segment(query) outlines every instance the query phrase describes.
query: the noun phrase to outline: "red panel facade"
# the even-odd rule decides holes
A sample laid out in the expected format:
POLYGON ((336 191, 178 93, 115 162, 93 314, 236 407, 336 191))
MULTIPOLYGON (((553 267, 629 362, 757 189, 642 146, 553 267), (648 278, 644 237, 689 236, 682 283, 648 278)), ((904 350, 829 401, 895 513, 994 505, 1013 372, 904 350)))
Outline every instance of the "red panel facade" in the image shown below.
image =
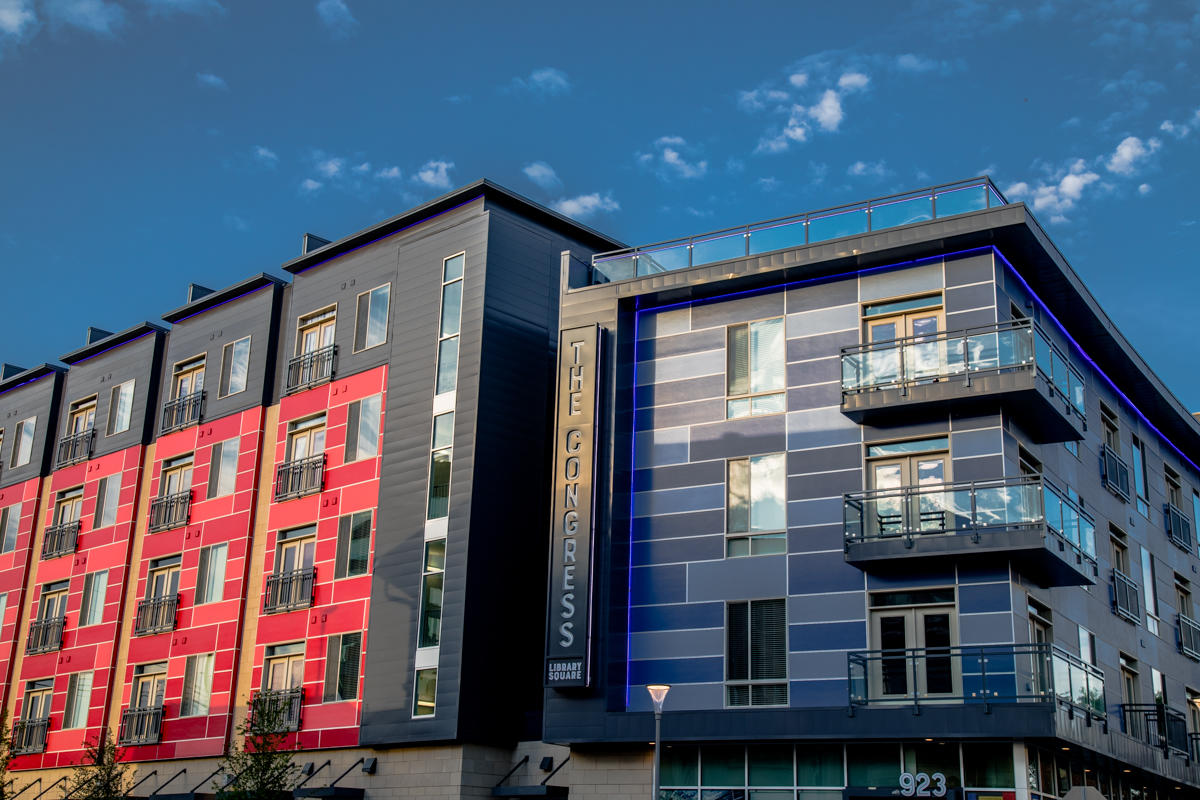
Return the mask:
POLYGON ((4 598, 0 613, 0 674, 3 680, 1 703, 6 707, 14 687, 13 672, 17 654, 18 624, 21 609, 25 599, 25 580, 31 561, 32 545, 42 482, 42 478, 36 478, 0 489, 0 509, 19 507, 20 521, 14 550, 0 553, 0 592, 4 598))

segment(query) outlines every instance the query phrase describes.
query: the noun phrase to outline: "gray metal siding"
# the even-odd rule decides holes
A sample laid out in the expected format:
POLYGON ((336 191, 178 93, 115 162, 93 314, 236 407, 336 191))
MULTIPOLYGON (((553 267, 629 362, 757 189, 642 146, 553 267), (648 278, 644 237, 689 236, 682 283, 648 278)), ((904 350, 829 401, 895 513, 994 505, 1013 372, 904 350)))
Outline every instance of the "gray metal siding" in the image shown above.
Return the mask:
POLYGON ((4 432, 3 446, 0 450, 0 487, 13 485, 48 473, 51 465, 58 427, 58 417, 63 379, 62 373, 52 372, 36 380, 12 388, 0 395, 0 427, 4 432), (10 466, 15 427, 20 421, 36 416, 32 453, 28 464, 14 468, 10 466))

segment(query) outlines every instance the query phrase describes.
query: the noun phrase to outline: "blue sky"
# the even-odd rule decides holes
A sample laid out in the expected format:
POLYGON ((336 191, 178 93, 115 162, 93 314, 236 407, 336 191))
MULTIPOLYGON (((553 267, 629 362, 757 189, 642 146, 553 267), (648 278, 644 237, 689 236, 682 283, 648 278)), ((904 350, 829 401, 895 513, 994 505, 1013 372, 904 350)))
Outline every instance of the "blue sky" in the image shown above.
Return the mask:
POLYGON ((0 360, 31 366, 80 346, 88 324, 115 331, 182 305, 189 280, 219 288, 295 256, 304 230, 336 238, 484 175, 631 243, 643 243, 987 173, 1011 198, 1028 202, 1065 255, 1128 337, 1189 408, 1200 409, 1195 327, 1200 113, 1200 3, 1105 0, 1011 4, 975 0, 833 3, 561 3, 403 3, 359 0, 0 0, 0 265, 6 295, 0 320, 0 360))

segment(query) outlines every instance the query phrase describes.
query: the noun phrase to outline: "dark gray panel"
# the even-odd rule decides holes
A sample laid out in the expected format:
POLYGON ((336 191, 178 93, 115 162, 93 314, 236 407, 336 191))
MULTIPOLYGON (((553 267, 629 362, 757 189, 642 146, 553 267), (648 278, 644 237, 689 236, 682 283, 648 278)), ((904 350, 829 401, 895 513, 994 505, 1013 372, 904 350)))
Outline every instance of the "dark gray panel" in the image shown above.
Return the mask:
POLYGON ((684 464, 639 470, 635 473, 634 484, 634 491, 642 491, 721 483, 725 481, 725 461, 719 460, 684 464))
POLYGON ((638 361, 725 348, 726 333, 717 327, 704 330, 649 339, 644 339, 638 343, 637 355, 638 361))
POLYGON ((784 315, 784 293, 780 291, 769 291, 763 293, 729 299, 713 303, 699 304, 692 307, 691 320, 692 331, 712 326, 720 326, 784 315))
POLYGON ((945 293, 945 309, 948 314, 964 310, 994 306, 996 297, 996 288, 994 284, 989 282, 966 287, 947 289, 945 293))
POLYGON ((775 452, 786 450, 786 419, 783 414, 746 418, 705 425, 692 426, 690 450, 691 459, 696 461, 775 452))
POLYGON ((951 287, 994 280, 994 269, 993 258, 990 252, 986 254, 947 258, 944 265, 947 287, 951 287))
POLYGON ((787 397, 787 405, 788 411, 798 411, 808 409, 826 407, 839 404, 841 399, 841 388, 839 383, 826 383, 788 390, 787 397))
POLYGON ((852 278, 805 285, 801 287, 788 289, 786 293, 786 307, 789 314, 833 307, 858 302, 858 281, 852 278))
POLYGON ((827 334, 807 336, 800 338, 787 339, 787 361, 791 362, 830 357, 840 357, 840 351, 842 347, 859 344, 859 334, 855 331, 843 331, 827 334))
POLYGON ((0 430, 4 430, 4 439, 0 454, 0 486, 8 486, 50 473, 58 423, 64 374, 57 371, 50 371, 41 377, 17 384, 0 394, 0 430), (30 461, 24 466, 12 467, 12 449, 15 443, 14 432, 17 424, 32 417, 36 419, 30 461))
POLYGON ((637 388, 637 408, 643 408, 713 397, 725 398, 725 378, 721 375, 713 375, 698 378, 644 385, 637 388))
POLYGON ((788 452, 788 474, 803 474, 861 467, 863 459, 863 452, 860 445, 855 444, 788 452))

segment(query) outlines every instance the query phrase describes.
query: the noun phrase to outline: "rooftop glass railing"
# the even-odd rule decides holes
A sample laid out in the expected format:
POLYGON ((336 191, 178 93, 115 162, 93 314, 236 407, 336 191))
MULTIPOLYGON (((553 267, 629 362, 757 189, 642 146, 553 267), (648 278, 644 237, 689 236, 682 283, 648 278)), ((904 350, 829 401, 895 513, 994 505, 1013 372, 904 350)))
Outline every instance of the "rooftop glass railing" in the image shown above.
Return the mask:
POLYGON ((592 259, 592 283, 605 283, 661 273, 800 246, 1003 206, 1009 203, 986 176, 971 179, 726 229, 650 245, 597 254, 592 259))

